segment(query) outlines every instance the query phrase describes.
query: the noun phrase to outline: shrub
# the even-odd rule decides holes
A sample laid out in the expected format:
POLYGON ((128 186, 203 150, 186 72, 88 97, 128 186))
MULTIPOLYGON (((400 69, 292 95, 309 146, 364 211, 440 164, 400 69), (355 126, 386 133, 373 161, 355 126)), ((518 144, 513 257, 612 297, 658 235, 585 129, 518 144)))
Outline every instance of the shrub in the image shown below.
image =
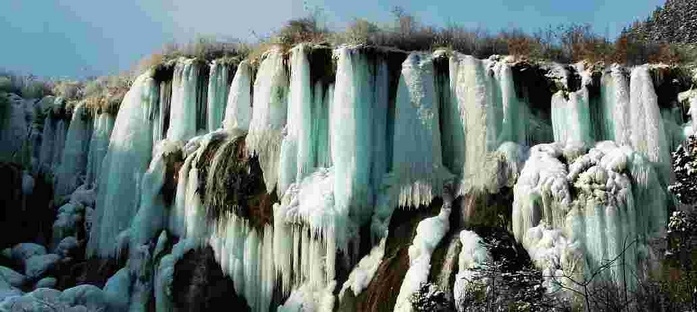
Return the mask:
POLYGON ((449 303, 445 293, 436 284, 428 283, 422 283, 417 291, 410 298, 411 303, 414 311, 421 312, 444 312, 453 310, 449 303))

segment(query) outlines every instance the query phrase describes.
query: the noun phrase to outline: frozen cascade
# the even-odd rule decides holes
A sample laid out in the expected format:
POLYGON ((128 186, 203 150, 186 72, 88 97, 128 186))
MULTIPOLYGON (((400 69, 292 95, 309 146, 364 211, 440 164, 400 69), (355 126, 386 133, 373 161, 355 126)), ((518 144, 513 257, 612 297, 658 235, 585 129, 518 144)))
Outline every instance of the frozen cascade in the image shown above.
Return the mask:
POLYGON ((51 167, 54 172, 59 168, 62 160, 64 146, 65 144, 66 134, 68 125, 66 123, 64 119, 59 119, 56 125, 54 145, 52 151, 53 153, 51 163, 52 161, 51 167))
POLYGON ((28 131, 24 100, 20 97, 14 94, 8 95, 9 103, 1 108, 7 112, 2 112, 3 119, 0 122, 0 143, 2 143, 0 150, 0 160, 9 161, 21 155, 23 146, 28 138, 28 131))
POLYGON ((214 60, 210 66, 210 74, 208 83, 207 116, 207 129, 209 133, 221 127, 226 107, 228 96, 228 92, 230 89, 230 82, 229 78, 231 75, 231 66, 222 60, 214 60))
POLYGON ((245 298, 252 311, 268 311, 271 304, 274 286, 276 285, 276 272, 274 268, 274 229, 269 224, 262 229, 253 228, 245 219, 240 218, 233 214, 229 214, 220 218, 215 225, 208 242, 215 252, 216 259, 221 266, 224 273, 232 278, 236 293, 245 298))
POLYGON ((402 283, 395 305, 394 311, 412 311, 413 309, 410 299, 411 295, 415 293, 422 283, 428 282, 428 278, 431 265, 430 263, 432 254, 449 229, 449 218, 452 208, 452 199, 447 193, 443 193, 443 205, 438 215, 419 222, 413 242, 408 251, 409 257, 409 268, 402 283))
POLYGON ((288 117, 285 136, 281 147, 279 178, 279 196, 282 196, 290 184, 301 180, 321 164, 325 167, 330 163, 328 148, 328 105, 323 86, 322 81, 317 81, 313 87, 311 79, 311 65, 308 58, 314 48, 301 44, 292 49, 290 60, 291 70, 288 109, 288 117))
POLYGON ((251 99, 252 83, 252 69, 248 61, 244 59, 238 66, 231 84, 229 90, 225 112, 225 118, 223 122, 223 128, 227 130, 237 129, 247 131, 252 117, 252 104, 251 99))
POLYGON ((56 122, 52 117, 50 111, 45 118, 43 127, 41 144, 39 154, 39 164, 40 168, 50 169, 52 162, 52 157, 55 138, 56 122))
POLYGON ((622 67, 617 64, 613 64, 609 73, 604 73, 601 80, 601 99, 603 122, 603 138, 614 141, 619 145, 631 145, 630 113, 629 84, 628 75, 622 67))
MULTIPOLYGON (((533 261, 539 268, 556 277, 560 271, 579 280, 586 278, 605 261, 615 259, 625 247, 629 248, 625 255, 629 274, 636 273, 636 263, 647 257, 647 240, 660 234, 664 226, 665 213, 661 207, 665 207, 665 194, 651 165, 641 154, 634 152, 628 147, 619 147, 610 141, 602 141, 586 153, 575 157, 569 156, 580 152, 575 145, 545 144, 534 146, 514 188, 513 219, 513 231, 516 238, 529 252, 533 261), (570 164, 562 163, 559 158, 563 153, 570 164), (649 193, 655 194, 653 199, 648 197, 649 193)), ((604 274, 607 278, 619 284, 624 280, 617 266, 604 274)), ((565 280, 556 281, 567 286, 574 286, 572 282, 565 280)))
POLYGON ((398 89, 395 112, 394 130, 393 175, 397 179, 395 191, 398 191, 399 205, 403 207, 416 207, 429 205, 435 195, 443 193, 443 185, 452 179, 452 174, 443 166, 442 159, 438 106, 436 100, 438 96, 435 91, 433 62, 429 54, 418 53, 411 53, 403 63, 398 89))
POLYGON ((141 197, 138 210, 131 224, 130 231, 130 246, 139 246, 145 244, 159 233, 166 225, 168 218, 168 211, 161 194, 161 189, 165 182, 166 157, 170 154, 181 150, 182 146, 176 142, 172 142, 167 140, 163 140, 156 146, 153 158, 147 171, 143 175, 143 179, 142 188, 140 192, 141 197))
POLYGON ((279 197, 283 195, 290 184, 300 180, 314 167, 311 151, 312 117, 312 91, 310 77, 310 65, 307 54, 309 47, 303 44, 293 47, 290 58, 291 69, 286 134, 281 147, 278 190, 279 197))
POLYGON ((591 120, 589 104, 589 97, 587 88, 583 87, 580 91, 572 92, 567 94, 563 91, 559 91, 552 97, 551 104, 553 132, 555 141, 562 143, 573 142, 592 143, 591 124, 591 120))
POLYGON ((58 198, 69 194, 82 184, 86 170, 89 147, 92 121, 88 113, 84 103, 80 103, 74 108, 71 121, 68 130, 60 166, 57 171, 55 183, 55 197, 58 198))
POLYGON ((370 56, 359 48, 340 47, 335 53, 338 59, 334 97, 331 107, 330 117, 330 144, 335 177, 334 182, 334 192, 335 202, 338 211, 347 210, 351 218, 360 224, 364 223, 371 216, 376 194, 387 168, 388 160, 386 156, 388 150, 392 150, 382 138, 386 137, 388 125, 387 119, 389 100, 389 79, 387 64, 382 58, 370 56))
MULTIPOLYGON (((442 131, 450 136, 458 137, 460 127, 462 127, 466 144, 453 146, 464 149, 464 155, 460 152, 454 152, 450 155, 444 156, 450 164, 465 164, 462 168, 453 173, 462 179, 459 188, 458 195, 466 194, 470 189, 482 189, 492 184, 491 179, 491 172, 498 164, 497 156, 493 152, 506 140, 516 140, 520 143, 526 143, 526 130, 529 126, 525 123, 526 117, 513 117, 526 112, 524 104, 517 100, 513 91, 512 78, 512 72, 506 60, 498 61, 496 59, 480 60, 473 57, 455 53, 450 57, 451 85, 454 86, 453 101, 456 101, 459 113, 461 126, 453 121, 448 122, 448 126, 456 128, 442 131)), ((449 110, 454 111, 454 107, 449 110)))
POLYGON ((249 128, 249 133, 246 139, 246 145, 249 152, 259 156, 260 165, 262 169, 267 190, 270 194, 275 188, 278 180, 278 172, 283 130, 286 124, 287 110, 288 76, 284 63, 282 51, 274 49, 265 53, 264 58, 260 66, 254 83, 253 100, 253 113, 249 128))
POLYGON ((115 122, 106 155, 103 162, 99 179, 99 188, 95 220, 93 224, 87 250, 90 256, 96 254, 103 257, 114 255, 117 235, 128 226, 138 210, 142 177, 149 164, 152 152, 151 111, 159 98, 158 85, 151 76, 152 72, 148 72, 138 77, 124 98, 115 122))
POLYGON ((98 117, 94 119, 94 123, 92 135, 90 141, 89 151, 87 165, 86 184, 90 186, 98 180, 102 162, 107 152, 109 143, 109 139, 114 126, 115 121, 114 116, 109 113, 101 113, 98 117))
POLYGON ((655 163, 663 183, 669 183, 671 174, 670 161, 670 151, 666 137, 664 125, 658 105, 658 100, 649 71, 650 69, 648 65, 636 67, 632 70, 630 80, 630 109, 631 131, 631 139, 632 145, 636 151, 643 153, 651 162, 655 163))
POLYGON ((199 64, 193 59, 188 59, 180 58, 175 65, 172 83, 171 108, 169 119, 169 126, 166 137, 171 140, 186 141, 196 135, 197 131, 197 102, 199 79, 199 64))

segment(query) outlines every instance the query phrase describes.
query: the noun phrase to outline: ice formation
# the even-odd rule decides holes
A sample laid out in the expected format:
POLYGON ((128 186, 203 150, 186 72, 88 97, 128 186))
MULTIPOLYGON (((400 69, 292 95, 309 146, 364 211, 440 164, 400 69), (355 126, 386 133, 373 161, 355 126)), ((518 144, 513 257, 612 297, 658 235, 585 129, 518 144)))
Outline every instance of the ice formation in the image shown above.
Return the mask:
POLYGON ((115 239, 122 230, 126 229, 137 212, 142 184, 142 175, 147 169, 152 154, 152 129, 150 125, 151 109, 156 105, 159 98, 158 85, 151 76, 150 71, 137 78, 132 87, 125 96, 116 119, 105 158, 103 162, 99 182, 99 188, 96 211, 96 219, 92 228, 88 248, 88 254, 105 257, 114 254, 115 239))
POLYGON ((214 60, 210 66, 210 76, 208 81, 207 106, 207 131, 211 132, 221 128, 225 112, 230 86, 231 66, 224 61, 220 60, 214 60))
POLYGON ((185 141, 193 137, 197 134, 197 103, 201 101, 198 87, 199 81, 200 64, 194 59, 188 59, 180 58, 175 65, 172 83, 171 104, 171 109, 169 117, 169 129, 168 127, 166 138, 175 141, 185 141))
POLYGON ((14 94, 8 95, 9 103, 3 105, 1 109, 5 110, 0 121, 0 129, 3 129, 0 133, 0 140, 2 147, 0 150, 0 160, 9 161, 15 159, 20 155, 23 146, 27 140, 29 134, 26 119, 25 104, 22 98, 14 94))
POLYGON ((389 79, 386 61, 378 55, 370 55, 368 51, 364 51, 359 48, 342 47, 335 51, 338 60, 334 96, 329 116, 330 122, 331 153, 334 170, 334 199, 338 210, 348 211, 351 218, 358 223, 364 223, 371 215, 377 191, 388 168, 389 156, 386 137, 388 126, 387 118, 389 105, 388 101, 389 79))
POLYGON ((251 96, 252 86, 252 68, 248 60, 240 62, 238 66, 231 84, 229 88, 229 93, 227 99, 223 124, 223 128, 227 130, 237 129, 247 131, 252 117, 252 100, 251 96))
MULTIPOLYGON (((635 265, 647 256, 639 250, 646 249, 647 240, 661 234, 665 225, 665 212, 660 207, 666 207, 665 196, 652 165, 640 154, 626 147, 619 147, 610 141, 599 142, 585 154, 572 145, 546 144, 534 146, 514 190, 513 219, 513 231, 517 240, 523 243, 537 266, 554 276, 560 271, 579 280, 587 278, 603 264, 625 255, 628 266, 627 272, 636 272, 635 265), (560 161, 562 155, 567 163, 560 161), (652 199, 648 195, 649 191, 653 194, 652 199)), ((626 277, 621 276, 618 267, 614 267, 604 275, 618 283, 623 282, 626 277)), ((558 281, 568 286, 574 286, 568 281, 558 281)))
POLYGON ((55 181, 55 194, 56 198, 70 194, 73 191, 84 181, 87 166, 89 146, 90 141, 89 138, 92 132, 91 121, 84 103, 79 103, 73 110, 72 117, 65 140, 65 145, 63 149, 62 160, 60 166, 57 170, 55 181))
POLYGON ((93 130, 89 145, 89 153, 87 159, 87 170, 85 182, 88 186, 92 186, 98 180, 103 160, 107 152, 109 143, 109 139, 114 126, 114 116, 108 113, 101 113, 98 117, 94 118, 94 123, 93 130))
POLYGON ((283 130, 286 124, 287 112, 288 75, 282 52, 278 49, 267 51, 259 67, 254 84, 253 95, 253 112, 249 127, 249 133, 246 139, 246 145, 249 152, 258 155, 268 193, 272 192, 276 187, 279 175, 279 160, 281 148, 283 130))
POLYGON ((470 56, 457 54, 451 55, 450 64, 451 94, 453 98, 450 110, 452 115, 457 105, 460 118, 460 125, 454 120, 448 121, 448 126, 453 128, 442 131, 452 137, 459 137, 460 127, 464 133, 464 144, 454 145, 448 149, 452 154, 444 156, 452 168, 457 169, 453 173, 461 179, 458 195, 462 195, 473 189, 482 189, 491 184, 491 171, 498 163, 492 152, 496 151, 501 143, 511 141, 521 144, 527 143, 526 107, 515 97, 511 66, 504 60, 480 60, 470 56), (462 167, 454 168, 455 164, 462 167))
POLYGON ((433 62, 430 55, 422 53, 411 53, 402 65, 402 70, 397 93, 394 124, 395 130, 392 173, 396 179, 395 191, 399 191, 398 200, 400 206, 409 207, 427 206, 435 196, 442 193, 444 184, 452 179, 452 175, 443 165, 442 158, 438 103, 435 88, 433 62))
MULTIPOLYGON (((66 296, 98 298, 118 310, 142 310, 153 292, 157 311, 171 311, 174 265, 189 250, 210 245, 224 274, 233 279, 234 289, 254 311, 266 311, 283 302, 278 311, 332 310, 336 291, 341 299, 349 290, 357 297, 369 284, 385 255, 387 233, 394 208, 425 206, 441 195, 445 202, 438 216, 421 220, 409 251, 409 267, 401 286, 394 310, 411 311, 410 297, 429 276, 432 253, 450 227, 450 181, 454 181, 454 197, 484 190, 494 194, 506 187, 513 188, 512 231, 544 274, 549 289, 570 283, 561 276, 582 278, 628 247, 625 259, 631 272, 641 274, 650 251, 648 241, 663 234, 668 195, 663 186, 670 181, 669 151, 695 124, 683 124, 681 112, 659 106, 650 66, 633 67, 630 77, 618 64, 605 69, 598 87, 586 66, 551 65, 546 77, 555 81, 547 103, 534 103, 535 88, 519 89, 521 68, 510 58, 495 56, 485 60, 446 51, 409 54, 375 48, 342 46, 332 52, 327 47, 304 44, 291 48, 289 56, 277 47, 264 54, 259 65, 244 60, 235 68, 222 59, 207 65, 199 60, 180 58, 137 78, 115 117, 104 112, 83 120, 84 105, 75 106, 71 121, 65 120, 65 100, 47 97, 39 106, 48 106, 48 114, 33 119, 32 136, 27 140, 27 123, 20 127, 19 110, 3 123, 3 143, 11 135, 33 144, 37 167, 57 174, 57 195, 71 197, 61 206, 54 228, 53 252, 63 257, 74 251, 83 218, 91 233, 87 248, 88 256, 112 257, 128 247, 128 265, 111 278, 102 292, 87 288, 72 290, 66 296), (226 207, 210 194, 241 186, 223 183, 243 183, 214 174, 242 156, 230 154, 233 150, 259 162, 266 191, 279 199, 262 219, 238 207, 226 207), (161 257, 168 249, 175 236, 180 239, 169 255, 161 257), (175 195, 171 204, 165 200, 165 191, 175 195), (173 153, 182 153, 176 162, 166 158, 173 153), (369 226, 370 239, 360 237, 369 226), (347 279, 340 275, 353 268, 347 279)), ((479 236, 463 230, 458 237, 462 247, 453 295, 459 299, 476 269, 491 259, 479 236)), ((12 250, 15 261, 32 263, 32 278, 39 278, 57 257, 28 244, 12 250)), ((627 277, 614 267, 603 274, 604 278, 621 284, 627 277)), ((0 293, 21 294, 14 284, 0 285, 0 293)), ((24 148, 14 141, 11 149, 24 148)), ((89 303, 73 299, 71 304, 89 303)))

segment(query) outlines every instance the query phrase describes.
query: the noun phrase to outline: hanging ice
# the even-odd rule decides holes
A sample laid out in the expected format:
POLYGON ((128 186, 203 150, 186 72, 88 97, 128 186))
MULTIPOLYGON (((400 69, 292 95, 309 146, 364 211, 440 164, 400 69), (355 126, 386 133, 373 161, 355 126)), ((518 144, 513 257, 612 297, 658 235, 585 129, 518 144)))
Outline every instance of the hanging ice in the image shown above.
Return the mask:
POLYGON ((207 114, 207 129, 209 133, 219 128, 221 128, 224 115, 230 87, 229 81, 230 71, 230 65, 223 60, 214 60, 210 66, 210 73, 208 85, 207 114))
POLYGON ((377 190, 387 169, 386 151, 391 148, 384 139, 387 132, 387 126, 389 78, 386 65, 377 54, 375 58, 358 48, 342 47, 335 51, 338 58, 335 89, 330 115, 330 129, 332 161, 335 175, 334 184, 334 197, 338 210, 347 210, 352 218, 359 223, 363 223, 371 216, 377 190))
POLYGON ((180 58, 175 65, 172 85, 171 108, 169 119, 169 126, 166 137, 171 140, 185 141, 195 136, 197 132, 196 126, 197 114, 197 89, 199 82, 199 67, 197 62, 193 59, 186 59, 180 58))
POLYGON ((437 107, 432 60, 430 56, 422 53, 411 53, 404 62, 398 88, 395 112, 394 130, 393 175, 397 179, 395 190, 399 199, 399 205, 405 207, 416 207, 428 205, 434 197, 442 193, 444 184, 453 177, 443 165, 442 160, 438 105, 437 107))
POLYGON ((147 169, 151 156, 152 146, 151 109, 156 105, 159 98, 158 85, 151 76, 152 72, 148 72, 138 77, 124 98, 117 116, 107 152, 103 163, 99 180, 99 190, 96 210, 97 216, 91 231, 90 240, 88 244, 88 255, 98 255, 105 257, 113 254, 116 243, 115 239, 121 231, 127 228, 136 212, 138 207, 143 174, 147 169))
POLYGON ((92 135, 90 141, 87 169, 87 173, 85 182, 89 187, 98 180, 99 174, 101 169, 102 161, 107 152, 109 143, 109 139, 114 126, 114 116, 108 113, 101 113, 98 117, 94 119, 94 125, 92 135))
POLYGON ((670 153, 663 123, 658 105, 658 100, 650 74, 648 65, 644 65, 635 68, 632 70, 630 82, 630 101, 631 139, 632 145, 636 151, 643 153, 652 162, 656 163, 658 171, 661 177, 663 183, 669 183, 671 174, 670 161, 670 153))
POLYGON ((233 80, 230 86, 225 113, 225 119, 223 123, 224 129, 228 130, 237 129, 247 131, 252 117, 251 87, 252 75, 252 69, 248 61, 244 59, 238 66, 233 80))
POLYGON ((288 75, 284 64, 282 51, 278 49, 272 49, 265 54, 258 71, 254 85, 253 100, 253 113, 249 128, 249 133, 246 138, 247 150, 252 154, 258 155, 268 193, 273 192, 278 180, 278 168, 283 129, 286 123, 287 109, 288 75))
POLYGON ((621 66, 617 64, 613 64, 610 71, 603 74, 601 82, 601 96, 604 139, 613 140, 619 145, 631 145, 631 140, 630 115, 629 82, 627 78, 627 74, 621 66))
POLYGON ((58 198, 69 194, 82 184, 85 177, 90 139, 92 119, 88 115, 88 113, 84 103, 80 103, 74 108, 63 151, 61 164, 57 171, 55 186, 55 196, 58 198))
POLYGON ((568 142, 592 143, 591 126, 591 121, 588 90, 583 86, 582 89, 578 91, 566 94, 562 91, 557 92, 552 98, 551 106, 552 108, 552 121, 554 137, 555 141, 565 144, 568 142))

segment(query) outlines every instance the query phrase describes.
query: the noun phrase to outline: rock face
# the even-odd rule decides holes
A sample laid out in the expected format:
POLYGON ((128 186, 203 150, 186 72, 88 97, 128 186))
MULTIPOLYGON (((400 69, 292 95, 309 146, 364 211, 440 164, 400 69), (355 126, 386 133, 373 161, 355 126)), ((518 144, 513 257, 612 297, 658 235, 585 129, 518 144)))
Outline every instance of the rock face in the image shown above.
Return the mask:
POLYGON ((193 250, 187 253, 184 257, 176 263, 172 289, 174 301, 174 307, 175 311, 185 311, 189 312, 200 311, 210 311, 215 310, 220 307, 226 307, 227 310, 236 311, 250 311, 244 299, 235 293, 233 281, 225 276, 215 260, 212 247, 205 247, 207 248, 193 250))

